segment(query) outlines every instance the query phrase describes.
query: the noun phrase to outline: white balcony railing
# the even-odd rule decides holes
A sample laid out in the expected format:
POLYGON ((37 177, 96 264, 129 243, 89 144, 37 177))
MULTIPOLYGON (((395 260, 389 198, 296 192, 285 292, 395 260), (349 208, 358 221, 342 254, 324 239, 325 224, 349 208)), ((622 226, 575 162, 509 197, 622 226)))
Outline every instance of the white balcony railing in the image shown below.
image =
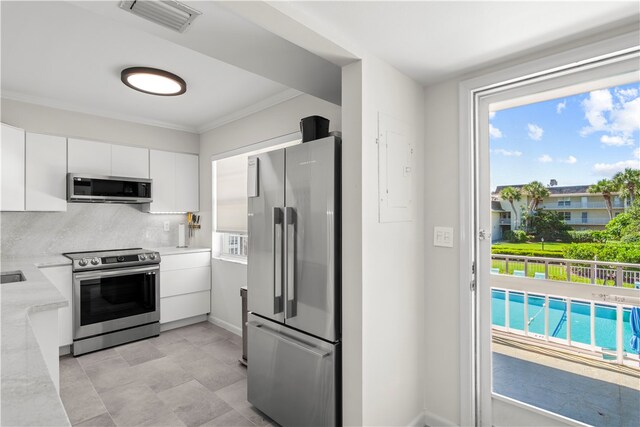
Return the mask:
MULTIPOLYGON (((569 204, 558 204, 558 202, 551 202, 549 203, 544 203, 540 205, 541 208, 549 210, 559 210, 582 209, 606 209, 606 205, 605 202, 589 202, 585 203, 577 202, 573 202, 569 204)), ((621 203, 613 203, 612 206, 613 209, 624 209, 624 205, 621 203)))
MULTIPOLYGON (((640 291, 634 288, 635 281, 640 286, 640 264, 605 263, 563 259, 492 255, 491 291, 503 292, 499 295, 504 298, 504 316, 503 325, 492 325, 493 329, 503 331, 546 343, 597 355, 617 363, 629 362, 636 367, 639 359, 637 354, 624 352, 624 336, 625 320, 631 307, 640 305, 640 291), (596 340, 597 323, 596 314, 600 309, 615 312, 615 341, 608 335, 608 342, 616 342, 613 346, 598 346, 596 340), (584 316, 588 306, 588 339, 584 340, 584 328, 580 332, 583 336, 580 340, 575 339, 576 331, 572 331, 572 327, 585 328, 584 316), (562 322, 565 329, 565 338, 557 337, 556 332, 562 322), (513 301, 522 313, 522 318, 511 313, 513 301), (557 319, 558 307, 565 307, 561 319, 557 319), (551 324, 550 313, 553 309, 556 317, 551 324), (538 326, 532 330, 532 322, 540 326, 543 319, 545 327, 538 326), (576 325, 572 319, 572 315, 579 316, 576 325), (583 312, 580 316, 575 311, 579 309, 583 312), (607 284, 612 286, 603 286, 605 279, 607 284)), ((599 330, 599 334, 613 334, 611 327, 599 330)), ((493 305, 501 304, 501 299, 494 299, 493 305)))
POLYGON ((611 219, 605 218, 591 218, 587 217, 585 220, 580 217, 576 217, 578 218, 573 218, 569 220, 564 220, 565 223, 571 225, 606 225, 611 219))
POLYGON ((564 281, 596 284, 609 285, 620 287, 635 287, 636 283, 640 283, 640 264, 568 259, 560 258, 518 256, 512 255, 492 254, 492 267, 498 273, 513 274, 514 270, 522 271, 525 276, 564 281))

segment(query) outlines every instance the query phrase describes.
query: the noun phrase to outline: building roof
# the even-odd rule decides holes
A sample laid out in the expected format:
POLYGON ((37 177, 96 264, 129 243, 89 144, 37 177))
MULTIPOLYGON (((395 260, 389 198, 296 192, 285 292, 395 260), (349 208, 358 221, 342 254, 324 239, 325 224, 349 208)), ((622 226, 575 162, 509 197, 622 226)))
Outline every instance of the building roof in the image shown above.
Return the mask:
MULTIPOLYGON (((547 186, 551 196, 556 195, 579 194, 588 194, 588 189, 591 185, 579 185, 575 186, 555 186, 551 187, 547 186)), ((519 189, 525 185, 505 185, 503 186, 497 186, 496 191, 491 194, 499 195, 500 191, 505 188, 508 187, 518 188, 519 189)))
POLYGON ((492 200, 491 205, 491 210, 493 211, 502 212, 506 212, 502 207, 500 201, 492 200))

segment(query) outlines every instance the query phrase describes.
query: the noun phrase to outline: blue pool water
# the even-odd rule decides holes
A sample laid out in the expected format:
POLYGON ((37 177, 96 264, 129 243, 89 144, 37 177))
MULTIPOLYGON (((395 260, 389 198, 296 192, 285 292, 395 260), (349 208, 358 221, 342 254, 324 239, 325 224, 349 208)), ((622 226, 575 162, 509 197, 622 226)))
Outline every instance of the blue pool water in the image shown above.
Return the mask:
MULTIPOLYGON (((616 347, 616 320, 617 314, 614 306, 600 304, 596 304, 595 313, 595 338, 596 346, 613 349, 616 347)), ((590 334, 590 307, 588 303, 577 301, 571 301, 571 340, 589 345, 591 341, 590 334)), ((561 339, 567 339, 567 318, 566 313, 567 305, 561 298, 549 298, 549 335, 561 339)), ((544 335, 544 297, 528 295, 528 319, 534 318, 529 325, 529 332, 544 335)), ((509 329, 524 330, 524 293, 509 292, 509 329)), ((498 326, 505 326, 505 292, 500 290, 492 290, 492 324, 498 326)), ((623 334, 624 351, 635 354, 630 346, 631 330, 629 322, 630 310, 626 308, 623 312, 623 334)))

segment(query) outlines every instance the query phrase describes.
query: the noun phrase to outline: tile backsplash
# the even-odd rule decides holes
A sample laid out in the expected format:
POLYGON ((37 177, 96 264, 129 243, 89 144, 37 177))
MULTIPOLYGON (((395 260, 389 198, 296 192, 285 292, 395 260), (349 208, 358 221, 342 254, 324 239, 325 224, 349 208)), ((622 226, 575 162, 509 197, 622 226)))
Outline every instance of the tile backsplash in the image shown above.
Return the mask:
POLYGON ((114 204, 69 203, 67 212, 0 212, 0 241, 2 257, 38 256, 60 254, 64 252, 135 247, 159 247, 176 246, 178 242, 178 223, 186 223, 186 215, 161 215, 142 212, 140 205, 114 204), (170 231, 164 231, 164 224, 168 220, 170 224, 170 231))

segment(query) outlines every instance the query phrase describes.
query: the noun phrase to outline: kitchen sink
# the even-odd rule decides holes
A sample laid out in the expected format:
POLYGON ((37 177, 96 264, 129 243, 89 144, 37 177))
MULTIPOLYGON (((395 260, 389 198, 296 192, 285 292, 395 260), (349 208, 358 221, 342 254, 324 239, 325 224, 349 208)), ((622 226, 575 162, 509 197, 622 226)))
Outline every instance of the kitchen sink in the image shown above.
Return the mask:
POLYGON ((20 271, 14 271, 10 272, 4 272, 0 273, 0 282, 1 284, 10 283, 21 282, 26 280, 24 274, 20 271))

